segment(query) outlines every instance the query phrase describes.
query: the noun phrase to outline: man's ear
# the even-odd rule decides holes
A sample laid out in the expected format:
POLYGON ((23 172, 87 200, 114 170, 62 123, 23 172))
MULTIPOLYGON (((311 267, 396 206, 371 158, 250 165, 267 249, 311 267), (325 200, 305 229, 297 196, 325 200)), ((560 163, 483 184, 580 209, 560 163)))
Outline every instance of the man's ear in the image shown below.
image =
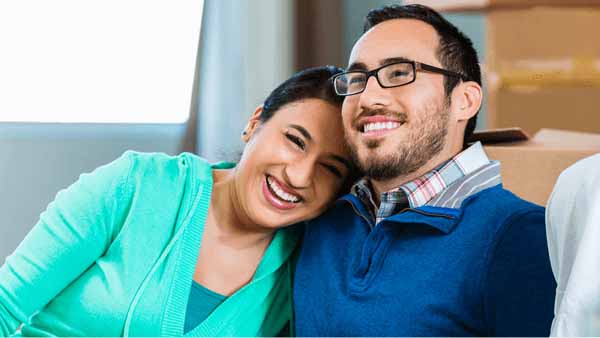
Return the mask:
POLYGON ((452 96, 452 108, 454 111, 457 122, 469 120, 472 117, 478 112, 482 104, 482 89, 480 85, 473 81, 466 81, 458 84, 453 91, 452 96))
POLYGON ((263 105, 259 105, 256 109, 252 115, 242 133, 242 142, 247 143, 255 132, 260 124, 261 124, 260 118, 263 111, 263 105))

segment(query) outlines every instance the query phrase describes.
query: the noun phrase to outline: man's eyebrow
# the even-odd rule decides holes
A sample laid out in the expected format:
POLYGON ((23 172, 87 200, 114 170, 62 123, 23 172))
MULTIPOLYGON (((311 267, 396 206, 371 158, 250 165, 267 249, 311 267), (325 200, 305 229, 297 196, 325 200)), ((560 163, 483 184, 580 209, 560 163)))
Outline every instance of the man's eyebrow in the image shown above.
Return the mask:
POLYGON ((362 71, 367 70, 366 64, 365 64, 361 62, 355 62, 351 64, 350 65, 347 69, 347 71, 355 71, 359 70, 362 71))
MULTIPOLYGON (((387 58, 380 61, 378 65, 383 66, 389 64, 400 62, 410 62, 414 61, 405 57, 390 57, 392 58, 387 58)), ((365 63, 361 62, 353 62, 347 69, 347 71, 364 71, 368 70, 368 68, 365 63)))
POLYGON ((312 137, 310 133, 303 127, 299 125, 294 124, 290 124, 289 127, 293 128, 299 131, 307 140, 312 141, 312 137))
POLYGON ((389 64, 400 62, 410 62, 414 61, 405 57, 393 57, 391 58, 387 58, 380 61, 380 66, 383 66, 389 64))

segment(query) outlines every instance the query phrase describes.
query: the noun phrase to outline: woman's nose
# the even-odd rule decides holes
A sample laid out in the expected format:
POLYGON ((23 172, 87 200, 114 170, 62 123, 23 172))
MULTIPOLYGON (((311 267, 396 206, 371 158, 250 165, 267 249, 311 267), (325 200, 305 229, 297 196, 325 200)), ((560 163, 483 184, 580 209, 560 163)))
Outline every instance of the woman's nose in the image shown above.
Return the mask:
POLYGON ((286 165, 285 172, 286 178, 293 188, 300 189, 306 188, 310 186, 314 176, 316 167, 316 162, 307 158, 290 162, 286 165))

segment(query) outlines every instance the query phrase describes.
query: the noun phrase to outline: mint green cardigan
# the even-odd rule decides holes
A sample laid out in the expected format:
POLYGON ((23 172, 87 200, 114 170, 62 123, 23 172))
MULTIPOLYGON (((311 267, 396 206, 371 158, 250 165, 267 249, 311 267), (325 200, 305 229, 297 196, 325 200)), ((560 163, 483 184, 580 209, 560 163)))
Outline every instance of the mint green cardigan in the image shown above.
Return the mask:
MULTIPOLYGON (((186 307, 212 191, 212 166, 201 158, 188 153, 173 157, 162 154, 127 152, 119 159, 88 174, 83 174, 77 182, 59 193, 24 240, 0 269, 0 333, 4 336, 13 334, 24 323, 18 335, 101 336, 182 336, 186 307)), ((297 243, 297 232, 290 228, 277 231, 263 257, 251 282, 227 299, 204 321, 185 335, 190 336, 275 336, 292 317, 291 298, 291 270, 289 259, 297 243)))

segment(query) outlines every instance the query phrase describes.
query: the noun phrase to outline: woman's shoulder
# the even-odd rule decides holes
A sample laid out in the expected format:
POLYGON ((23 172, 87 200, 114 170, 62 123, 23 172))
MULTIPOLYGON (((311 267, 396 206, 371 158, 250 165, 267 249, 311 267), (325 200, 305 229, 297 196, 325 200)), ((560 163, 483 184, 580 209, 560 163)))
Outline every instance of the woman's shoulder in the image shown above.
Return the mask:
POLYGON ((165 153, 155 152, 142 152, 127 150, 117 161, 126 161, 130 163, 131 169, 131 175, 146 180, 150 179, 169 180, 173 180, 179 177, 188 176, 192 174, 196 180, 205 181, 210 181, 212 178, 211 170, 212 170, 211 164, 205 159, 192 153, 184 152, 177 155, 170 155, 165 153))
POLYGON ((115 160, 108 164, 95 170, 91 175, 103 179, 100 181, 118 181, 121 188, 117 189, 117 197, 123 202, 136 201, 136 205, 155 205, 165 208, 174 203, 180 205, 178 201, 194 199, 200 191, 203 195, 212 190, 212 168, 209 162, 199 156, 189 153, 181 153, 176 155, 154 152, 141 152, 128 150, 115 160), (170 196, 166 200, 165 196, 170 196))
POLYGON ((154 152, 127 151, 112 163, 125 163, 117 166, 130 167, 126 181, 126 194, 121 198, 125 204, 129 205, 127 212, 133 215, 132 219, 139 219, 139 224, 162 224, 162 228, 166 229, 172 226, 180 226, 180 222, 174 223, 169 220, 179 219, 184 220, 189 213, 194 213, 198 207, 197 201, 207 198, 212 190, 212 171, 210 163, 199 156, 189 153, 181 153, 176 155, 154 152), (154 210, 150 215, 148 210, 154 210))

